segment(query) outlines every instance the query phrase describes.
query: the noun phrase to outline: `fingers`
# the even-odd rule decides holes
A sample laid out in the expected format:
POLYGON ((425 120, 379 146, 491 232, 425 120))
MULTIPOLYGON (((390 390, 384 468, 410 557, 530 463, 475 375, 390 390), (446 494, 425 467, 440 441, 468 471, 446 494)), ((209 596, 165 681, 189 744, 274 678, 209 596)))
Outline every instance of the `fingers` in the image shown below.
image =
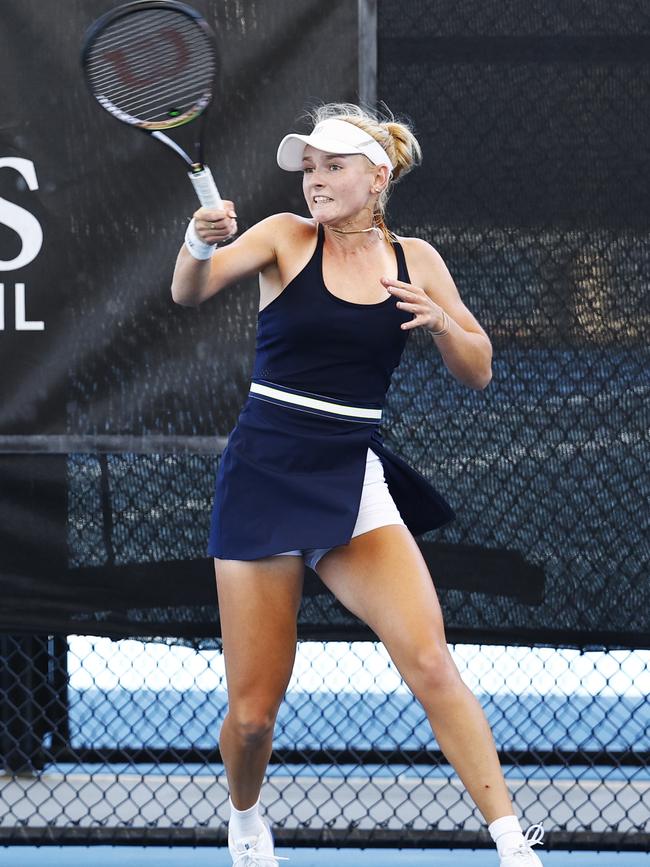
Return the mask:
POLYGON ((210 208, 201 206, 193 215, 196 220, 213 221, 225 215, 236 218, 236 210, 233 202, 229 200, 223 200, 223 209, 210 208))
POLYGON ((202 207, 194 212, 195 227, 198 235, 204 243, 212 244, 221 242, 231 237, 237 233, 237 216, 233 201, 224 200, 222 209, 202 207))
POLYGON ((381 277, 380 281, 388 290, 392 287, 407 289, 412 291, 416 288, 413 285, 397 279, 393 279, 385 277, 381 277))
POLYGON ((402 330, 409 330, 420 327, 432 327, 429 323, 432 319, 431 308, 442 309, 433 302, 422 288, 413 285, 396 279, 381 277, 380 281, 390 293, 401 299, 396 301, 396 307, 406 313, 412 313, 414 318, 399 325, 402 330))
POLYGON ((399 280, 382 277, 380 281, 388 291, 392 294, 402 298, 419 299, 426 294, 424 290, 411 284, 399 280))

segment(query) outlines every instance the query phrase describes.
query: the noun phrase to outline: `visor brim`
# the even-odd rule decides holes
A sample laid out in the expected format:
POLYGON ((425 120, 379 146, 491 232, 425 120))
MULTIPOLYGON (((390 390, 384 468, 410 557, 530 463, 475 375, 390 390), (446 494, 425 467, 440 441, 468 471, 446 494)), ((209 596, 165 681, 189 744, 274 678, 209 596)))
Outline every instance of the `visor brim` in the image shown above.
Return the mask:
POLYGON ((277 156, 278 165, 285 171, 302 171, 304 151, 307 144, 326 153, 345 155, 353 155, 362 153, 349 143, 344 143, 339 140, 325 136, 303 135, 293 133, 285 136, 278 147, 277 156))

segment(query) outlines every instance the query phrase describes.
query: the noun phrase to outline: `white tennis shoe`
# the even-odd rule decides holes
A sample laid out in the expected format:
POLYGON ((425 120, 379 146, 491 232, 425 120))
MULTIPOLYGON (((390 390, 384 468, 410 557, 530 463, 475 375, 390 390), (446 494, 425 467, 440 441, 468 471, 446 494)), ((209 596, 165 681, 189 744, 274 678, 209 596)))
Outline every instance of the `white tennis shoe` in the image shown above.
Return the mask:
POLYGON ((274 855, 274 841, 269 822, 264 818, 260 816, 264 829, 259 834, 234 840, 229 829, 228 840, 229 851, 233 859, 233 867, 277 867, 279 860, 291 860, 286 857, 274 855))
POLYGON ((538 824, 534 824, 529 827, 524 837, 524 842, 519 844, 516 848, 506 850, 501 857, 500 862, 500 867, 543 867, 542 863, 537 854, 532 851, 532 847, 541 843, 544 833, 542 825, 538 824))

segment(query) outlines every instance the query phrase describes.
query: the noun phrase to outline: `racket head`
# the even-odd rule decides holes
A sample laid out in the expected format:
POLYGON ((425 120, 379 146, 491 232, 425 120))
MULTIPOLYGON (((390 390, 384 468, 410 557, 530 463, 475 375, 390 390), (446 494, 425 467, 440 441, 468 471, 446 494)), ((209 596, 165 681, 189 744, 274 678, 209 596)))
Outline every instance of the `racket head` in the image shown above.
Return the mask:
POLYGON ((119 120, 148 131, 164 131, 189 123, 205 112, 212 100, 218 67, 215 36, 205 19, 189 5, 173 0, 135 0, 112 9, 95 21, 86 31, 81 53, 81 61, 87 86, 103 108, 119 120))

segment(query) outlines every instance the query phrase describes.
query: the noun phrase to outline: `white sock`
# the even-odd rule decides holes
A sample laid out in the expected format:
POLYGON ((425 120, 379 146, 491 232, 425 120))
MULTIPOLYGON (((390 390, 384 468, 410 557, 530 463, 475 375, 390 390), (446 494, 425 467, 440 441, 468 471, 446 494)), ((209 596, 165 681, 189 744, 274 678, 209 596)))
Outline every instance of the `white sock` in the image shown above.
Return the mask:
POLYGON ((257 836, 264 828, 259 812, 261 793, 255 804, 252 806, 243 810, 239 810, 235 808, 229 796, 230 812, 229 829, 234 839, 241 839, 242 837, 257 836))
POLYGON ((514 815, 507 815, 493 821, 488 827, 491 836, 497 847, 499 858, 503 856, 514 849, 519 845, 524 842, 524 836, 518 818, 514 815))

